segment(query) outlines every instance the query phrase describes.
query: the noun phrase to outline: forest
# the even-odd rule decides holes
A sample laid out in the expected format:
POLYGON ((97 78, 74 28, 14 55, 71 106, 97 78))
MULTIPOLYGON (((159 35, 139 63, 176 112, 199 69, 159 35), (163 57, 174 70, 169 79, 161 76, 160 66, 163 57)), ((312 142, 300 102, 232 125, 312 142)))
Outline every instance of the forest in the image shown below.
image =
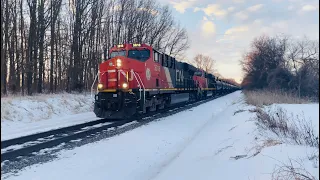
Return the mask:
POLYGON ((244 55, 241 61, 242 67, 245 74, 242 84, 243 88, 251 90, 259 90, 283 91, 294 95, 297 97, 305 97, 310 98, 313 100, 319 101, 319 40, 311 40, 305 36, 305 37, 297 39, 298 38, 293 38, 287 35, 278 35, 273 37, 264 35, 254 39, 251 45, 251 49, 246 53, 244 55))
POLYGON ((1 0, 1 95, 14 94, 31 95, 35 93, 51 93, 63 91, 71 92, 89 90, 98 71, 98 64, 107 59, 108 51, 112 46, 126 42, 131 43, 147 43, 164 52, 181 59, 189 46, 187 31, 174 19, 168 6, 164 6, 153 0, 37 0, 1 0))

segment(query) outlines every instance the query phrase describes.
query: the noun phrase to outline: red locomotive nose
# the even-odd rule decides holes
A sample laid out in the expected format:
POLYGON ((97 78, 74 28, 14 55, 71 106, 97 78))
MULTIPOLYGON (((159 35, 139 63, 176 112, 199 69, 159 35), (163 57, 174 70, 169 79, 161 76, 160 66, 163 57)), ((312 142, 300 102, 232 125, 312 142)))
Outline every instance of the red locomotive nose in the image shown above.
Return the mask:
MULTIPOLYGON (((114 89, 123 88, 123 83, 127 83, 127 67, 126 58, 124 57, 115 57, 108 60, 100 65, 100 69, 102 73, 101 75, 101 79, 104 85, 105 89, 114 89)), ((124 86, 126 88, 127 88, 128 84, 124 86)))

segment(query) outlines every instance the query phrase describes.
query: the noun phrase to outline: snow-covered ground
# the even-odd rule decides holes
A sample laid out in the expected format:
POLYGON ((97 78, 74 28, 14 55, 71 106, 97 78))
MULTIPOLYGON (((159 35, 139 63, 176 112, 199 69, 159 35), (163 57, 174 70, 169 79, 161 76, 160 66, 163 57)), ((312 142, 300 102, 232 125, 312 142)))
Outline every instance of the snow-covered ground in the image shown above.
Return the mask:
POLYGON ((303 120, 308 122, 310 121, 315 128, 314 129, 319 135, 319 104, 274 104, 272 105, 264 107, 265 111, 269 111, 275 113, 280 108, 282 108, 284 110, 288 117, 293 118, 291 119, 296 119, 295 117, 303 118, 303 120))
POLYGON ((1 140, 9 139, 17 137, 36 133, 73 125, 78 124, 97 119, 93 112, 93 99, 89 93, 83 94, 74 94, 62 93, 60 94, 41 95, 21 97, 9 97, 1 98, 1 140))
MULTIPOLYGON (((277 139, 264 139, 256 126, 255 114, 247 110, 255 108, 247 105, 243 102, 243 94, 238 91, 206 103, 199 106, 150 123, 146 125, 116 136, 70 150, 61 151, 56 160, 44 164, 34 165, 27 168, 14 175, 6 174, 1 176, 10 180, 39 179, 53 180, 60 179, 70 179, 85 180, 89 179, 138 180, 177 179, 189 180, 200 179, 236 179, 245 180, 250 179, 269 180, 277 167, 288 163, 290 158, 294 159, 315 177, 319 178, 319 168, 315 160, 309 160, 311 154, 319 150, 316 148, 287 144, 277 139)), ((319 121, 319 104, 309 105, 315 109, 307 114, 315 122, 319 121)), ((303 111, 306 106, 295 105, 298 109, 303 111)), ((293 163, 294 167, 298 165, 293 163)))

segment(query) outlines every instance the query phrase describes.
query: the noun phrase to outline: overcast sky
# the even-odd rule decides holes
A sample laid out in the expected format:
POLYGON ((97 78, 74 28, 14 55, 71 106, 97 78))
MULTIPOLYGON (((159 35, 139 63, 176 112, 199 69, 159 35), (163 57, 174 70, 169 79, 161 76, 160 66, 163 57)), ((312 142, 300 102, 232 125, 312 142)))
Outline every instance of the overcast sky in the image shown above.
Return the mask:
POLYGON ((158 0, 163 4, 168 4, 172 9, 174 17, 180 21, 181 25, 187 29, 191 44, 189 49, 186 53, 186 58, 191 59, 198 53, 209 55, 216 60, 216 68, 220 74, 227 78, 233 78, 240 83, 242 77, 241 67, 239 64, 239 60, 244 52, 249 49, 249 45, 253 38, 263 34, 272 35, 283 33, 291 36, 295 38, 306 36, 311 39, 319 39, 319 4, 318 0, 158 0))

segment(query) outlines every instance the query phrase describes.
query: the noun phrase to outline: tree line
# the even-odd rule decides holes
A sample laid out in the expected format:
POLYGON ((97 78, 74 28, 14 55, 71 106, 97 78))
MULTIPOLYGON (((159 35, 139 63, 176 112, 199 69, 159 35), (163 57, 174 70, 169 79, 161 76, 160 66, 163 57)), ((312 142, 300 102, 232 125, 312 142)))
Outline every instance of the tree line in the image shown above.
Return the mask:
POLYGON ((196 54, 193 59, 188 63, 193 64, 198 68, 201 69, 208 73, 213 74, 216 78, 224 81, 227 82, 236 86, 240 86, 241 85, 234 80, 236 79, 230 78, 226 78, 221 75, 217 70, 216 68, 215 70, 215 65, 216 61, 211 57, 207 55, 201 54, 196 54))
POLYGON ((160 5, 156 0, 101 0, 1 0, 1 95, 5 95, 9 92, 31 95, 36 93, 66 91, 70 92, 76 90, 80 91, 89 89, 98 70, 98 64, 107 58, 108 50, 116 44, 129 43, 147 43, 164 52, 176 57, 182 57, 189 46, 187 33, 173 17, 169 7, 160 5))
POLYGON ((241 62, 245 76, 242 83, 242 87, 248 89, 260 89, 281 90, 296 94, 299 97, 313 97, 318 100, 319 98, 319 40, 311 40, 305 37, 301 39, 295 39, 282 35, 273 37, 265 36, 258 37, 253 40, 250 51, 245 54, 241 62))

